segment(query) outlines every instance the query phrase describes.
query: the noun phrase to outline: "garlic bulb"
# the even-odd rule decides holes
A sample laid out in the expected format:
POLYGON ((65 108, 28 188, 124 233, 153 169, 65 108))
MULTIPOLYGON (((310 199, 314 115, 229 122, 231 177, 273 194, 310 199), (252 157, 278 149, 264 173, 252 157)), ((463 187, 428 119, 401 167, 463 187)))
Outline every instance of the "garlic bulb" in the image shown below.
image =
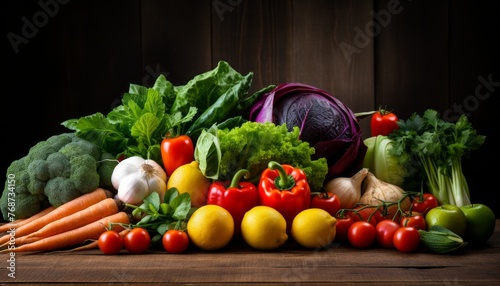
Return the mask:
POLYGON ((354 206, 359 200, 361 196, 361 188, 363 180, 367 176, 368 172, 368 168, 363 168, 351 177, 341 177, 335 178, 326 183, 325 188, 328 192, 331 192, 339 197, 341 208, 353 208, 354 206))
POLYGON ((134 156, 122 160, 114 169, 111 178, 112 186, 118 191, 116 197, 117 198, 126 203, 134 205, 140 205, 147 196, 153 191, 158 193, 162 201, 167 188, 166 183, 167 177, 166 173, 159 164, 152 160, 147 160, 138 156, 134 156))

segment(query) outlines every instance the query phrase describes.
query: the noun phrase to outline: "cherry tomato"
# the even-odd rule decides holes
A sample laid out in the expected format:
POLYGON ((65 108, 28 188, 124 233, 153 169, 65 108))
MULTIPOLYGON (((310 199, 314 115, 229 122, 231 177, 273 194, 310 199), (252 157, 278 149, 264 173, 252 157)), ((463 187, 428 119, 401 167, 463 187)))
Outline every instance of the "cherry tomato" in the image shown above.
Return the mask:
POLYGON ((352 216, 346 215, 347 216, 340 217, 336 216, 336 225, 335 223, 336 231, 334 241, 340 243, 348 241, 348 232, 349 228, 355 221, 355 220, 352 216))
POLYGON ((401 227, 394 233, 393 242, 396 249, 402 252, 414 252, 418 248, 420 241, 420 236, 419 232, 416 228, 412 227, 401 227))
POLYGON ((365 221, 357 221, 350 226, 348 230, 348 240, 351 245, 357 248, 367 248, 371 246, 374 242, 376 238, 376 231, 375 226, 365 221))
POLYGON ((189 238, 186 232, 182 230, 171 229, 167 231, 163 235, 162 239, 162 243, 165 250, 170 253, 182 253, 187 250, 187 249, 189 245, 189 238))
POLYGON ((436 197, 430 193, 424 193, 420 196, 413 197, 412 202, 412 211, 418 212, 422 214, 425 218, 425 216, 429 210, 439 205, 439 203, 436 197))
POLYGON ((194 159, 194 146, 192 141, 190 137, 186 135, 182 135, 175 137, 168 137, 163 139, 161 145, 161 149, 160 151, 163 163, 167 176, 170 176, 174 170, 181 166, 185 164, 191 163, 194 159))
POLYGON ((324 191, 326 192, 322 192, 312 195, 310 205, 311 208, 319 208, 325 210, 331 215, 335 217, 337 212, 340 210, 340 200, 338 196, 339 195, 333 194, 335 193, 324 191))
POLYGON ((368 208, 358 207, 353 212, 349 212, 349 215, 353 217, 356 221, 366 221, 373 225, 375 227, 377 224, 377 213, 380 213, 377 209, 369 207, 368 208))
POLYGON ((394 130, 400 128, 397 124, 398 119, 397 115, 390 111, 381 108, 373 114, 371 118, 371 135, 374 136, 380 135, 384 135, 384 136, 389 134, 394 130))
POLYGON ((144 253, 149 249, 151 242, 151 238, 149 233, 144 228, 138 227, 130 230, 123 238, 124 244, 125 249, 131 253, 136 254, 144 253))
POLYGON ((115 254, 121 251, 123 248, 124 243, 123 238, 118 232, 111 230, 107 230, 100 235, 98 239, 98 246, 101 251, 105 254, 115 254))
POLYGON ((410 213, 405 211, 405 215, 401 218, 400 223, 401 226, 413 227, 417 229, 427 230, 426 229, 426 224, 425 217, 421 214, 417 212, 413 211, 410 213))
POLYGON ((383 220, 379 222, 376 226, 376 234, 377 232, 376 240, 378 244, 384 248, 395 248, 394 244, 393 239, 395 233, 400 227, 400 225, 396 222, 392 220, 383 220))

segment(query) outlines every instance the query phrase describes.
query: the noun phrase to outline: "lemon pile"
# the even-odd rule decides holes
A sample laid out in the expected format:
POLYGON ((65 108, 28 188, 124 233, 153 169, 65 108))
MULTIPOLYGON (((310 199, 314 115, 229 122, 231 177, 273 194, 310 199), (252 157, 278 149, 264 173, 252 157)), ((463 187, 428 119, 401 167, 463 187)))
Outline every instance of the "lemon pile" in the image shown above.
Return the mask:
MULTIPOLYGON (((192 243, 197 247, 203 250, 216 250, 226 247, 231 241, 234 234, 234 220, 229 212, 221 206, 215 205, 205 205, 198 208, 191 216, 187 223, 187 232, 192 243)), ((287 233, 287 223, 284 217, 280 212, 273 208, 268 206, 259 205, 246 212, 241 223, 241 235, 244 241, 254 249, 267 251, 277 249, 283 245, 288 241, 289 237, 287 233)), ((308 208, 297 214, 292 223, 290 234, 295 241, 301 246, 312 249, 326 248, 333 242, 336 234, 336 219, 323 209, 315 208, 308 208)))

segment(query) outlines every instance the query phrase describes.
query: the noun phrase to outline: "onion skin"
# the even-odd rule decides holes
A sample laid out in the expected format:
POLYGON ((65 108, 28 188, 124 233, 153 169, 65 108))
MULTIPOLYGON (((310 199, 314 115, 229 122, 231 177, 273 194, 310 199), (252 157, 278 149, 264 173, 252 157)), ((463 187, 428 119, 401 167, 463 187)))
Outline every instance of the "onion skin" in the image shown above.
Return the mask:
MULTIPOLYGON (((396 203, 400 200, 403 199, 400 204, 401 211, 404 212, 409 210, 411 205, 411 201, 409 196, 405 196, 405 192, 401 187, 379 180, 373 173, 369 172, 368 173, 363 183, 362 192, 363 194, 360 199, 358 203, 363 204, 378 206, 383 202, 392 203, 396 203)), ((386 217, 390 218, 397 212, 398 208, 398 204, 393 204, 389 207, 388 205, 386 217)))

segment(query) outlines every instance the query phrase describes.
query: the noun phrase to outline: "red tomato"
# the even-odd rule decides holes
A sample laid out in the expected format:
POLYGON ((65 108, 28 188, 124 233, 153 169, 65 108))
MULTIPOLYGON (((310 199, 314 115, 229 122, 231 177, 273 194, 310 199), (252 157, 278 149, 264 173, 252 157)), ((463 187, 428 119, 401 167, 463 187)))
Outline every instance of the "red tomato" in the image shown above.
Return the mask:
POLYGON ((194 146, 192 141, 190 137, 186 135, 181 135, 179 136, 170 138, 168 137, 163 139, 161 145, 161 155, 163 163, 167 176, 170 176, 175 169, 182 165, 190 163, 194 160, 194 146))
POLYGON ((146 252, 149 248, 151 242, 151 238, 149 233, 144 228, 138 227, 130 230, 123 238, 124 242, 124 246, 127 251, 134 254, 138 254, 146 252))
POLYGON ((356 221, 366 221, 373 225, 375 227, 377 224, 377 213, 380 213, 377 209, 369 207, 368 208, 358 207, 356 207, 354 212, 349 212, 349 215, 353 217, 356 221))
POLYGON ((376 234, 377 232, 376 240, 378 244, 384 248, 393 248, 395 247, 393 241, 394 234, 400 227, 400 226, 397 222, 390 220, 386 219, 388 220, 383 220, 379 222, 376 226, 376 234))
POLYGON ((182 230, 179 230, 171 229, 167 231, 163 235, 162 239, 162 243, 165 250, 170 253, 182 253, 187 250, 187 249, 189 245, 189 238, 186 232, 182 230))
POLYGON ((331 215, 335 217, 337 212, 340 210, 340 200, 338 196, 339 195, 334 194, 331 192, 325 192, 327 191, 312 195, 310 204, 310 208, 319 208, 325 210, 331 215))
POLYGON ((111 230, 107 230, 100 235, 98 239, 98 246, 101 251, 105 254, 115 254, 119 252, 123 249, 123 238, 118 232, 111 230))
POLYGON ((401 227, 394 233, 393 242, 396 249, 402 252, 414 252, 418 248, 420 241, 420 236, 419 232, 416 228, 412 227, 401 227))
POLYGON ((351 245, 357 248, 367 248, 371 246, 374 242, 376 238, 376 231, 375 226, 365 221, 357 221, 350 226, 348 230, 348 240, 351 245))
POLYGON ((420 196, 413 197, 412 202, 412 211, 418 212, 422 214, 425 218, 425 216, 429 210, 439 205, 437 198, 433 195, 429 193, 424 193, 420 196))
POLYGON ((400 128, 397 124, 398 118, 395 114, 390 111, 381 108, 373 114, 371 118, 371 136, 383 135, 387 135, 394 130, 400 128))
POLYGON ((401 226, 413 227, 417 229, 427 230, 426 229, 426 224, 425 217, 421 214, 417 212, 412 211, 411 213, 405 211, 405 215, 401 218, 400 223, 401 226))
POLYGON ((336 225, 335 223, 336 231, 334 241, 340 243, 348 241, 348 232, 349 228, 355 221, 355 220, 352 216, 346 215, 348 216, 340 217, 336 217, 336 225))

